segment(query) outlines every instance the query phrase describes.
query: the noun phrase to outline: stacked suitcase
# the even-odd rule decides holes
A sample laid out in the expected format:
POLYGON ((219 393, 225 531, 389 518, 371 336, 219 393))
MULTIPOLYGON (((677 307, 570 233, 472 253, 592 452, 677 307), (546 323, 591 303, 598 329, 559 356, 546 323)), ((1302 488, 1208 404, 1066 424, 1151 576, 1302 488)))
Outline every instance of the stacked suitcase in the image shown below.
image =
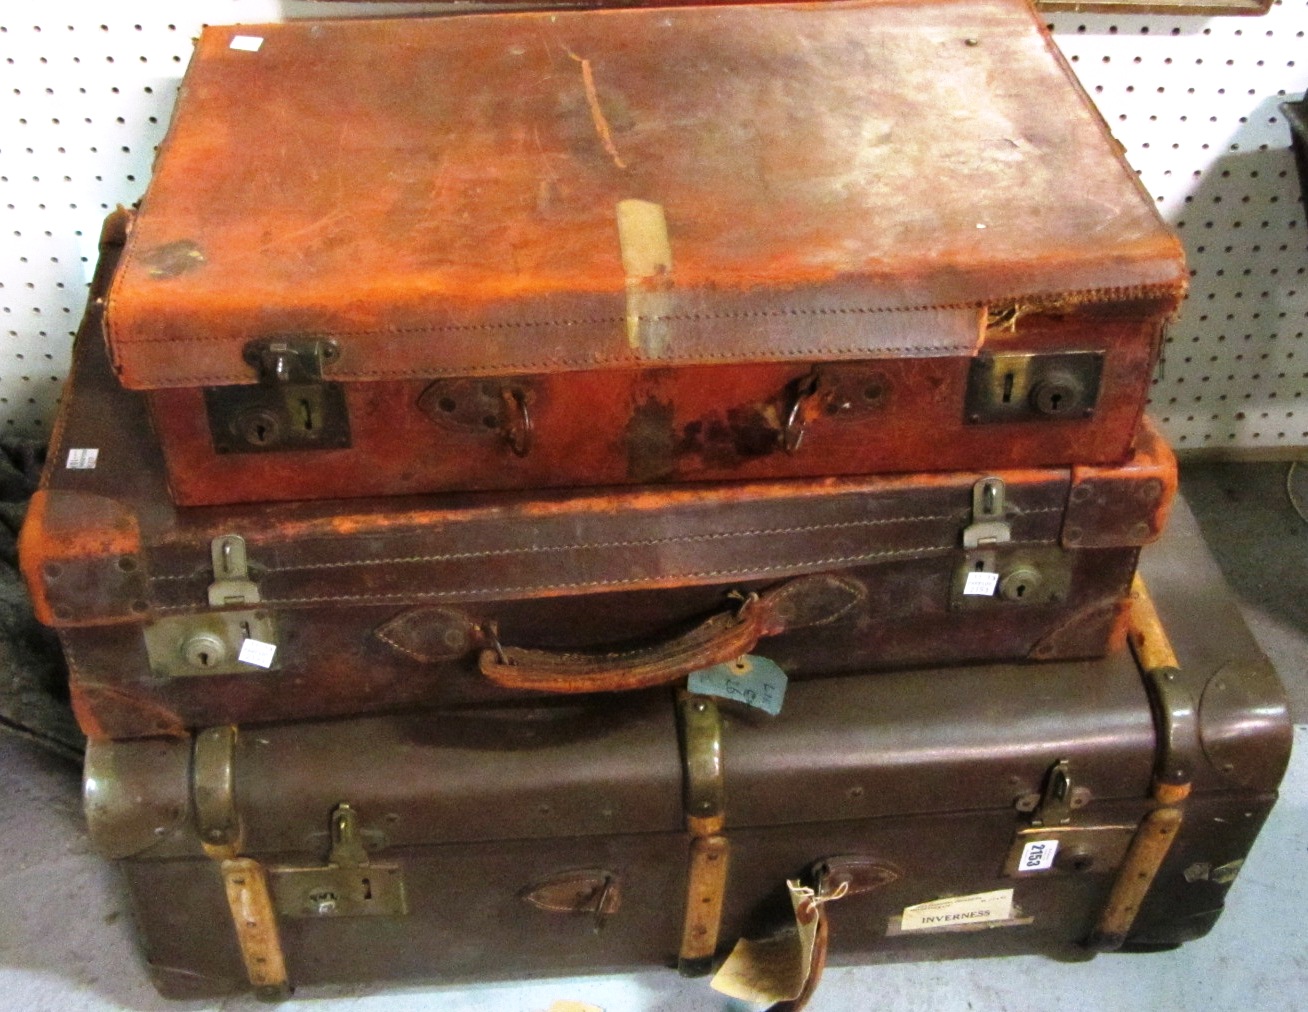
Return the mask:
POLYGON ((337 980, 470 978, 678 962, 684 973, 708 972, 743 938, 716 982, 741 997, 798 1004, 813 990, 828 946, 879 958, 1067 946, 1171 945, 1205 932, 1272 802, 1289 746, 1284 699, 1196 544, 1152 557, 1179 662, 1135 574, 1140 548, 1162 535, 1176 489, 1175 459, 1141 413, 1164 325, 1185 291, 1181 252, 1026 5, 953 0, 936 4, 775 5, 206 28, 141 210, 112 214, 43 482, 22 535, 23 565, 40 618, 60 631, 87 753, 87 813, 98 846, 125 866, 157 986, 179 997, 337 980))

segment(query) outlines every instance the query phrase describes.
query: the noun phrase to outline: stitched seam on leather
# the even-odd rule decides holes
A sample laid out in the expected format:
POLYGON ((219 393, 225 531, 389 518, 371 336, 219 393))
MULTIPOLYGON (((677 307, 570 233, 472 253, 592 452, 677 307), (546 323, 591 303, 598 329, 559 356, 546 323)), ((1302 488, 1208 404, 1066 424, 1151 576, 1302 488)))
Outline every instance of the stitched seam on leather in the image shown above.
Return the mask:
MULTIPOLYGON (((909 522, 959 519, 959 514, 942 514, 905 517, 879 518, 800 527, 746 530, 737 532, 716 532, 700 535, 629 541, 570 544, 554 546, 537 546, 433 555, 362 559, 264 568, 265 573, 285 573, 373 565, 411 564, 549 553, 648 547, 663 545, 698 543, 734 538, 779 535, 909 522)), ((149 582, 160 582, 203 579, 207 574, 193 574, 151 576, 149 582)), ((1064 512, 1063 507, 1058 506, 1014 512, 1015 517, 1064 512)))
POLYGON ((373 631, 379 639, 386 643, 399 652, 413 659, 422 663, 432 663, 431 659, 420 654, 402 645, 394 639, 387 635, 379 629, 373 631))
MULTIPOLYGON (((381 594, 337 595, 291 598, 263 597, 260 606, 307 604, 339 602, 381 602, 391 600, 421 601, 465 598, 477 596, 513 594, 533 591, 566 590, 581 591, 594 588, 619 587, 652 582, 648 576, 615 580, 555 583, 463 590, 381 594)), ((761 567, 668 574, 668 578, 687 581, 723 577, 734 579, 754 578, 770 572, 794 570, 815 566, 842 565, 889 557, 947 553, 955 550, 955 546, 930 545, 922 547, 806 561, 761 567)), ((1046 541, 1007 542, 1004 547, 1024 547, 1049 545, 1046 541)), ((158 607, 159 612, 195 611, 194 605, 158 607)))
MULTIPOLYGON (((1147 285, 1109 287, 995 297, 982 300, 908 306, 865 306, 797 307, 712 313, 695 313, 640 316, 639 320, 655 323, 802 316, 829 316, 935 312, 961 310, 979 310, 989 305, 1017 302, 1032 304, 1034 308, 1073 301, 1083 303, 1128 300, 1134 297, 1173 294, 1180 292, 1181 282, 1169 283, 1161 282, 1147 285)), ((422 334, 585 326, 601 324, 625 326, 629 320, 624 315, 566 319, 430 325, 421 327, 334 331, 330 330, 296 331, 297 337, 312 338, 360 337, 381 335, 422 334)), ((170 336, 131 339, 125 344, 224 342, 232 340, 228 335, 199 334, 185 337, 170 336)), ((134 259, 134 247, 124 251, 128 261, 134 259)), ((502 365, 495 368, 509 369, 530 367, 502 365)), ((717 357, 740 358, 738 354, 717 357)))

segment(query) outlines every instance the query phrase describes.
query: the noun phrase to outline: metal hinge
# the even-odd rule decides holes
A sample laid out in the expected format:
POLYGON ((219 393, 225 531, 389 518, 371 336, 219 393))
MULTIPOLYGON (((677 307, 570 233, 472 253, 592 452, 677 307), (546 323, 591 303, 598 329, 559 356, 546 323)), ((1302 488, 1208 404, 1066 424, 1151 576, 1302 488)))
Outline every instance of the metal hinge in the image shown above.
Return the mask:
POLYGON ((258 385, 240 385, 205 388, 204 394, 214 448, 217 453, 242 453, 294 450, 347 448, 352 444, 343 386, 323 379, 323 367, 340 359, 340 348, 334 341, 315 339, 272 339, 249 342, 243 352, 244 361, 255 369, 258 385))
MULTIPOLYGON (((144 627, 143 634, 148 658, 152 672, 165 677, 204 675, 253 674, 275 669, 277 660, 277 639, 275 625, 269 611, 255 608, 244 610, 225 610, 164 617, 144 627), (272 648, 272 657, 255 655, 258 663, 240 660, 247 640, 259 644, 264 656, 272 648)), ((222 609, 260 603, 259 587, 250 579, 246 547, 243 537, 224 534, 210 542, 214 579, 208 588, 207 597, 211 608, 222 609)))
POLYGON ((277 866, 267 869, 275 909, 281 916, 302 917, 399 916, 409 913, 402 867, 396 864, 371 862, 359 831, 357 813, 348 803, 340 803, 332 812, 330 818, 330 846, 326 864, 321 866, 277 866))

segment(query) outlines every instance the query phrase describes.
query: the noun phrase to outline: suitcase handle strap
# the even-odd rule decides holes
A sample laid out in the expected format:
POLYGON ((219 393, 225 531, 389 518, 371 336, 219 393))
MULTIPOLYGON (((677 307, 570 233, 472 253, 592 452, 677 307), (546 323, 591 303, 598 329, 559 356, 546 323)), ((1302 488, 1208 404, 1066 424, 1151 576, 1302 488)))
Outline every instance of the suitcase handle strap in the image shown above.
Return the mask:
POLYGON ((749 593, 729 609, 713 615, 689 631, 646 646, 622 652, 590 653, 539 650, 505 646, 493 638, 491 648, 481 651, 478 664, 483 675, 504 688, 560 693, 583 693, 625 691, 675 683, 695 671, 732 660, 750 652, 760 639, 792 629, 835 621, 863 601, 866 595, 862 585, 842 577, 822 575, 797 578, 763 593, 749 593))

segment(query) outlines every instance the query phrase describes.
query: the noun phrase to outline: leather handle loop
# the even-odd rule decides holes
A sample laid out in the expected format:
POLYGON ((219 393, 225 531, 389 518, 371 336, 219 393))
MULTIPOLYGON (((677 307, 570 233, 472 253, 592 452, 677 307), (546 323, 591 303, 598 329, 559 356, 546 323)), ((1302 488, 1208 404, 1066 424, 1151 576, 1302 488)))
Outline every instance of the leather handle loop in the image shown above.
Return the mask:
POLYGON ((761 594, 749 594, 742 604, 713 615, 688 632, 649 646, 621 652, 599 653, 562 652, 503 646, 492 632, 490 648, 479 653, 479 667, 483 675, 497 685, 511 689, 570 694, 635 690, 673 683, 702 668, 732 660, 753 650, 759 640, 789 630, 835 622, 861 605, 867 594, 860 583, 832 573, 794 578, 761 594))
POLYGON ((753 596, 740 609, 716 614, 688 632, 658 644, 621 653, 581 654, 498 646, 480 653, 479 668, 488 679, 501 687, 567 694, 634 690, 673 683, 702 668, 729 661, 751 651, 768 630, 769 609, 753 596))

